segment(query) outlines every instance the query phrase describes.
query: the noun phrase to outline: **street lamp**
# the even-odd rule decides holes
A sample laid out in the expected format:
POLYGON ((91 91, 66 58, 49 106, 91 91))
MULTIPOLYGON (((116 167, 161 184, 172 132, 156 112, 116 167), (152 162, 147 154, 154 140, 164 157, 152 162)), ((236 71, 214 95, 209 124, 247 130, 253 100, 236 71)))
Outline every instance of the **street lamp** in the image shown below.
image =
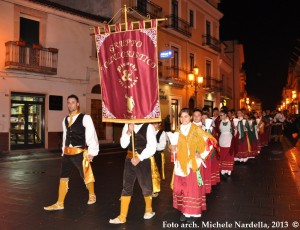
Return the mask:
POLYGON ((197 108, 197 102, 198 90, 198 86, 200 89, 200 87, 203 82, 203 76, 199 76, 199 69, 196 65, 193 69, 193 71, 189 72, 188 76, 188 80, 191 87, 194 87, 195 103, 195 104, 197 108))

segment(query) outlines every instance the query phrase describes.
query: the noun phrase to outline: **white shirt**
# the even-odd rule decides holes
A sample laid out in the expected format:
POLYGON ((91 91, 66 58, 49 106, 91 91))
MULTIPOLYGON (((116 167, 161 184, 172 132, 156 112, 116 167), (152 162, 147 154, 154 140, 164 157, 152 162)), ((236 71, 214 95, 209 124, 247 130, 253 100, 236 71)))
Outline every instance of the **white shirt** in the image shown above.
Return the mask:
MULTIPOLYGON (((93 156, 97 156, 99 151, 99 143, 97 135, 91 116, 85 114, 83 118, 83 125, 85 128, 85 134, 86 144, 88 147, 88 154, 93 156)), ((64 118, 62 123, 63 129, 63 136, 62 151, 64 151, 65 143, 66 139, 66 135, 67 129, 65 123, 65 119, 67 118, 64 118)), ((78 114, 73 117, 73 123, 75 122, 79 114, 78 114)), ((70 122, 70 116, 68 116, 68 122, 70 122)), ((73 147, 79 147, 77 146, 72 146, 71 144, 68 146, 73 147)))
MULTIPOLYGON (((155 154, 156 150, 157 140, 156 142, 155 130, 154 126, 151 124, 149 124, 147 128, 146 139, 147 137, 147 142, 146 147, 141 153, 138 157, 139 157, 140 161, 142 161, 149 158, 155 154)), ((132 136, 127 134, 128 128, 128 124, 125 124, 123 128, 122 133, 120 140, 121 147, 125 149, 130 143, 130 139, 131 137, 132 136)), ((136 133, 139 131, 143 124, 135 124, 134 127, 134 132, 136 133)))
MULTIPOLYGON (((165 149, 167 140, 166 133, 167 132, 163 131, 160 137, 159 141, 156 146, 156 151, 161 151, 165 149)), ((155 137, 159 131, 160 130, 155 130, 155 137)))

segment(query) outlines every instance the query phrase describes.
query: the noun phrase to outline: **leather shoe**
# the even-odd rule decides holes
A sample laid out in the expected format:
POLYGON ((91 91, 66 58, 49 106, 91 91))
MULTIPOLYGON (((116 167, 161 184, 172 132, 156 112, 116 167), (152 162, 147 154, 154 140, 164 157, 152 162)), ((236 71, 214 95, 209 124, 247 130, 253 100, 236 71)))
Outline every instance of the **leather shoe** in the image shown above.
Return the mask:
POLYGON ((196 222, 197 218, 198 217, 191 217, 187 219, 187 223, 192 223, 196 222))
POLYGON ((180 221, 183 222, 187 221, 188 217, 186 217, 183 213, 180 217, 180 221))

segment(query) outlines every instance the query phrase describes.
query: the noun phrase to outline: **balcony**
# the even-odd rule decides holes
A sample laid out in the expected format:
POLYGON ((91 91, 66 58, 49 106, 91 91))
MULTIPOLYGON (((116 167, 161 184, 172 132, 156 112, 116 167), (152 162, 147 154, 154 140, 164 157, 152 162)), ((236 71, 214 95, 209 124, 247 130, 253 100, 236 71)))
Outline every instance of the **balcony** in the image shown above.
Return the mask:
POLYGON ((161 61, 160 63, 159 61, 158 68, 158 73, 160 82, 171 85, 175 87, 183 88, 186 83, 186 80, 180 77, 180 75, 186 76, 186 71, 185 71, 182 69, 175 66, 163 66, 161 61))
POLYGON ((202 86, 203 88, 204 89, 209 92, 221 92, 222 90, 222 86, 221 83, 223 82, 215 78, 211 77, 204 77, 202 86))
POLYGON ((167 21, 167 25, 164 26, 167 28, 172 28, 178 32, 185 35, 185 36, 190 37, 191 37, 190 24, 186 21, 174 15, 167 15, 169 16, 165 16, 170 20, 167 21))
POLYGON ((212 49, 218 52, 221 52, 221 44, 219 40, 215 38, 208 34, 204 34, 203 36, 202 34, 203 41, 202 45, 204 46, 208 46, 212 49))
POLYGON ((228 86, 226 87, 227 86, 222 86, 221 93, 221 97, 225 99, 232 99, 232 88, 228 86))
POLYGON ((57 74, 58 50, 59 49, 53 48, 44 48, 39 45, 34 45, 26 46, 26 44, 22 42, 10 41, 5 43, 6 49, 5 69, 12 69, 39 73, 53 75, 57 74))
POLYGON ((145 16, 150 16, 150 18, 159 18, 161 17, 162 7, 161 7, 150 1, 146 1, 141 4, 142 3, 137 2, 135 6, 132 7, 133 9, 137 11, 141 14, 145 16))

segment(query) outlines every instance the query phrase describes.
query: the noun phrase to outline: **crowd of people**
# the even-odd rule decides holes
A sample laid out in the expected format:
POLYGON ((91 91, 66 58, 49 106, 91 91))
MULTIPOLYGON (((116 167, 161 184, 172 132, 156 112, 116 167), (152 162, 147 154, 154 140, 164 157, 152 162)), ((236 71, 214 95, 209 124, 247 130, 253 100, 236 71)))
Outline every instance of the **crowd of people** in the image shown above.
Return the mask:
MULTIPOLYGON (((173 193, 173 207, 181 212, 180 221, 190 223, 195 222, 206 208, 206 195, 212 191, 212 187, 219 183, 223 179, 230 177, 234 171, 235 162, 246 163, 249 159, 257 157, 263 147, 268 145, 270 141, 280 142, 284 133, 295 145, 300 129, 300 119, 292 116, 286 111, 282 112, 276 111, 271 113, 270 110, 249 112, 243 109, 236 111, 223 107, 219 109, 214 107, 212 118, 206 108, 192 110, 188 108, 182 108, 179 114, 180 124, 175 130, 171 131, 170 115, 164 122, 165 130, 161 127, 161 123, 124 124, 120 141, 121 147, 128 150, 124 164, 123 183, 120 200, 120 214, 108 222, 112 224, 124 224, 126 220, 135 182, 137 180, 141 188, 145 203, 144 219, 151 219, 155 214, 152 208, 152 198, 159 196, 161 180, 165 179, 164 165, 166 160, 163 152, 168 149, 171 157, 171 161, 174 165, 171 186, 173 193)), ((80 113, 79 101, 77 95, 70 95, 67 100, 68 109, 70 113, 62 122, 63 130, 63 156, 57 202, 52 205, 43 208, 47 211, 64 210, 64 201, 68 191, 68 183, 72 168, 77 167, 89 193, 87 204, 96 204, 96 194, 94 190, 95 180, 90 163, 99 151, 99 145, 97 135, 91 117, 85 114, 80 113)))
POLYGON ((293 117, 286 111, 253 111, 249 112, 244 109, 234 110, 230 110, 225 107, 219 109, 215 107, 211 118, 208 109, 195 109, 191 111, 187 108, 182 109, 179 115, 180 121, 180 127, 173 133, 167 132, 170 142, 171 157, 174 164, 174 169, 172 182, 173 194, 173 207, 177 209, 182 213, 179 221, 186 221, 191 223, 201 216, 202 211, 206 209, 206 194, 210 193, 213 186, 219 183, 221 179, 225 179, 231 176, 234 171, 235 161, 239 164, 245 164, 249 159, 257 157, 260 153, 262 148, 269 145, 270 141, 281 142, 283 135, 287 136, 290 140, 296 141, 300 128, 299 118, 293 117))

